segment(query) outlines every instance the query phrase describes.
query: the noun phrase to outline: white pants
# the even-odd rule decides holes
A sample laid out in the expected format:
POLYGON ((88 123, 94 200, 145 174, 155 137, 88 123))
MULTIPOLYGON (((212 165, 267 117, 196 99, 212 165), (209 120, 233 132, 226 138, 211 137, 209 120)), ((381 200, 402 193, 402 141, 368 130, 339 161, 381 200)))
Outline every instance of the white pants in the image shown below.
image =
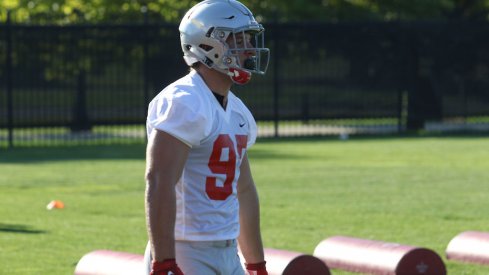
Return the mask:
MULTIPOLYGON (((238 255, 237 244, 237 240, 228 240, 226 241, 176 241, 175 245, 176 259, 178 265, 185 275, 243 275, 245 274, 238 255)), ((144 261, 144 265, 146 269, 144 274, 149 275, 150 273, 152 259, 149 241, 145 252, 144 261)))

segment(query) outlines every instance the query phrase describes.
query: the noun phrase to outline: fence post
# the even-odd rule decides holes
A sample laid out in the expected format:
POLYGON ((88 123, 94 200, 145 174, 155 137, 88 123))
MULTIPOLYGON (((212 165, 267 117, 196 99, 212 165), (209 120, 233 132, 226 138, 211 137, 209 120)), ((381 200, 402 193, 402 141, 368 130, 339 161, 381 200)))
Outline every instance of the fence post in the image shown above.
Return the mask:
POLYGON ((302 120, 303 124, 309 124, 310 116, 310 106, 309 93, 306 89, 303 94, 302 101, 302 120))
POLYGON ((274 124, 274 137, 277 138, 279 137, 278 125, 280 120, 279 115, 279 101, 280 80, 279 67, 280 69, 279 62, 279 49, 280 45, 279 40, 280 35, 278 34, 279 28, 278 20, 275 20, 275 30, 273 34, 272 38, 274 42, 274 52, 273 57, 274 61, 273 87, 273 106, 274 114, 273 112, 274 124))
POLYGON ((13 75, 12 68, 12 50, 11 25, 10 10, 7 10, 7 16, 5 37, 6 45, 6 79, 5 83, 6 87, 7 113, 8 142, 8 148, 13 148, 14 144, 13 143, 13 130, 14 126, 13 109, 13 93, 12 88, 13 90, 12 79, 13 75))
POLYGON ((89 120, 86 108, 86 82, 85 73, 84 69, 80 69, 78 76, 77 87, 75 96, 74 100, 73 113, 73 119, 71 129, 74 132, 91 130, 91 124, 89 120))
POLYGON ((405 126, 405 121, 407 102, 406 103, 407 99, 406 93, 402 88, 398 88, 400 89, 397 89, 397 132, 398 134, 402 133, 403 129, 404 124, 405 126))
MULTIPOLYGON (((143 106, 143 117, 145 117, 148 105, 150 103, 149 84, 149 79, 150 79, 148 66, 150 65, 148 60, 149 56, 148 41, 148 26, 149 24, 147 8, 145 5, 141 10, 143 14, 143 20, 144 29, 142 42, 143 44, 143 61, 142 59, 143 65, 143 101, 144 99, 143 106)), ((145 135, 145 136, 147 140, 147 135, 145 135)), ((145 128, 145 124, 144 125, 145 128)))

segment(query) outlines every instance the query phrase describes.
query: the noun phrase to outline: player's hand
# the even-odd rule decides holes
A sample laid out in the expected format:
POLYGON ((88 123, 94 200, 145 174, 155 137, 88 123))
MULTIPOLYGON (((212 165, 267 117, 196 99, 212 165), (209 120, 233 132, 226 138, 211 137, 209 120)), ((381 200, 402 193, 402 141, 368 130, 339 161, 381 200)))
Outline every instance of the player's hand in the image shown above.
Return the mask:
POLYGON ((153 261, 152 263, 152 267, 150 275, 183 275, 185 274, 181 271, 176 262, 175 259, 167 259, 161 262, 157 261, 153 261))
POLYGON ((264 260, 263 262, 252 264, 250 264, 246 263, 245 265, 249 275, 268 275, 268 273, 266 269, 266 263, 264 260))

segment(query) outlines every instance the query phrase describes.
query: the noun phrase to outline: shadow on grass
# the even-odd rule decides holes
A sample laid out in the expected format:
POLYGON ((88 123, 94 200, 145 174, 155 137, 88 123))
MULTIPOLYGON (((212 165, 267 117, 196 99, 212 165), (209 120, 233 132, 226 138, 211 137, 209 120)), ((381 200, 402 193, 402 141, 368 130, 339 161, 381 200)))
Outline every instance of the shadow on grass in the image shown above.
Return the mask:
POLYGON ((10 233, 31 234, 42 234, 47 233, 46 231, 33 229, 26 225, 12 224, 8 224, 0 223, 0 234, 1 232, 10 233))
POLYGON ((128 145, 88 145, 66 146, 25 147, 16 147, 9 149, 0 149, 0 163, 30 163, 52 161, 86 160, 120 159, 139 159, 144 160, 145 156, 145 144, 132 144, 128 145))
MULTIPOLYGON (((443 139, 464 139, 489 138, 489 131, 473 132, 466 131, 444 132, 437 132, 433 131, 429 132, 423 131, 407 131, 402 133, 382 134, 353 134, 349 135, 349 139, 358 140, 399 140, 408 138, 413 139, 438 138, 443 139)), ((276 137, 263 137, 258 139, 257 143, 301 142, 307 141, 308 142, 337 141, 342 141, 339 135, 335 135, 310 135, 304 136, 282 137, 274 138, 276 137)))
MULTIPOLYGON (((146 144, 132 144, 130 145, 90 145, 68 146, 25 147, 15 147, 11 149, 0 149, 0 165, 3 163, 34 163, 79 160, 106 160, 127 159, 140 160, 145 161, 146 144)), ((261 159, 272 159, 297 158, 297 156, 289 155, 285 151, 279 152, 272 150, 252 148, 249 155, 261 159)), ((259 142, 267 142, 264 139, 259 142)), ((275 139, 275 142, 280 141, 275 139)))
MULTIPOLYGON (((91 145, 70 145, 33 147, 15 147, 10 149, 0 148, 0 163, 31 163, 51 161, 90 160, 132 159, 139 160, 145 160, 146 143, 136 143, 134 144, 91 145)), ((466 133, 462 132, 452 133, 437 133, 407 132, 403 134, 369 135, 352 135, 348 138, 353 141, 370 140, 421 139, 425 138, 443 138, 460 139, 489 138, 489 133, 466 133)), ((278 143, 301 143, 305 142, 312 143, 328 141, 333 142, 346 142, 335 135, 328 136, 315 136, 293 137, 269 138, 259 138, 257 144, 278 143)), ((253 158, 264 159, 297 158, 301 156, 287 154, 284 150, 279 152, 265 149, 263 147, 258 150, 254 148, 250 149, 250 154, 253 158)))

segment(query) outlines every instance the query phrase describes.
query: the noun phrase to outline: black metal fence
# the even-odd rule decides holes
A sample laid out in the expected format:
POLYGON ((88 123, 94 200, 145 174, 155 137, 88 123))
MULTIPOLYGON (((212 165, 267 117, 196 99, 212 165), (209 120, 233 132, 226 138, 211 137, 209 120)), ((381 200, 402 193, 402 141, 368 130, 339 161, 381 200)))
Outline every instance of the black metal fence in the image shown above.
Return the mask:
MULTIPOLYGON (((250 107, 258 122, 262 136, 327 135, 345 133, 396 133, 412 130, 489 129, 489 24, 480 22, 456 22, 450 23, 419 22, 413 23, 285 24, 267 24, 267 41, 273 55, 267 76, 256 76, 250 85, 233 89, 250 107)), ((34 26, 5 23, 0 26, 0 147, 16 145, 37 145, 76 142, 128 142, 144 140, 144 126, 147 104, 152 97, 168 84, 186 73, 187 69, 182 59, 177 24, 98 26, 34 26)))

